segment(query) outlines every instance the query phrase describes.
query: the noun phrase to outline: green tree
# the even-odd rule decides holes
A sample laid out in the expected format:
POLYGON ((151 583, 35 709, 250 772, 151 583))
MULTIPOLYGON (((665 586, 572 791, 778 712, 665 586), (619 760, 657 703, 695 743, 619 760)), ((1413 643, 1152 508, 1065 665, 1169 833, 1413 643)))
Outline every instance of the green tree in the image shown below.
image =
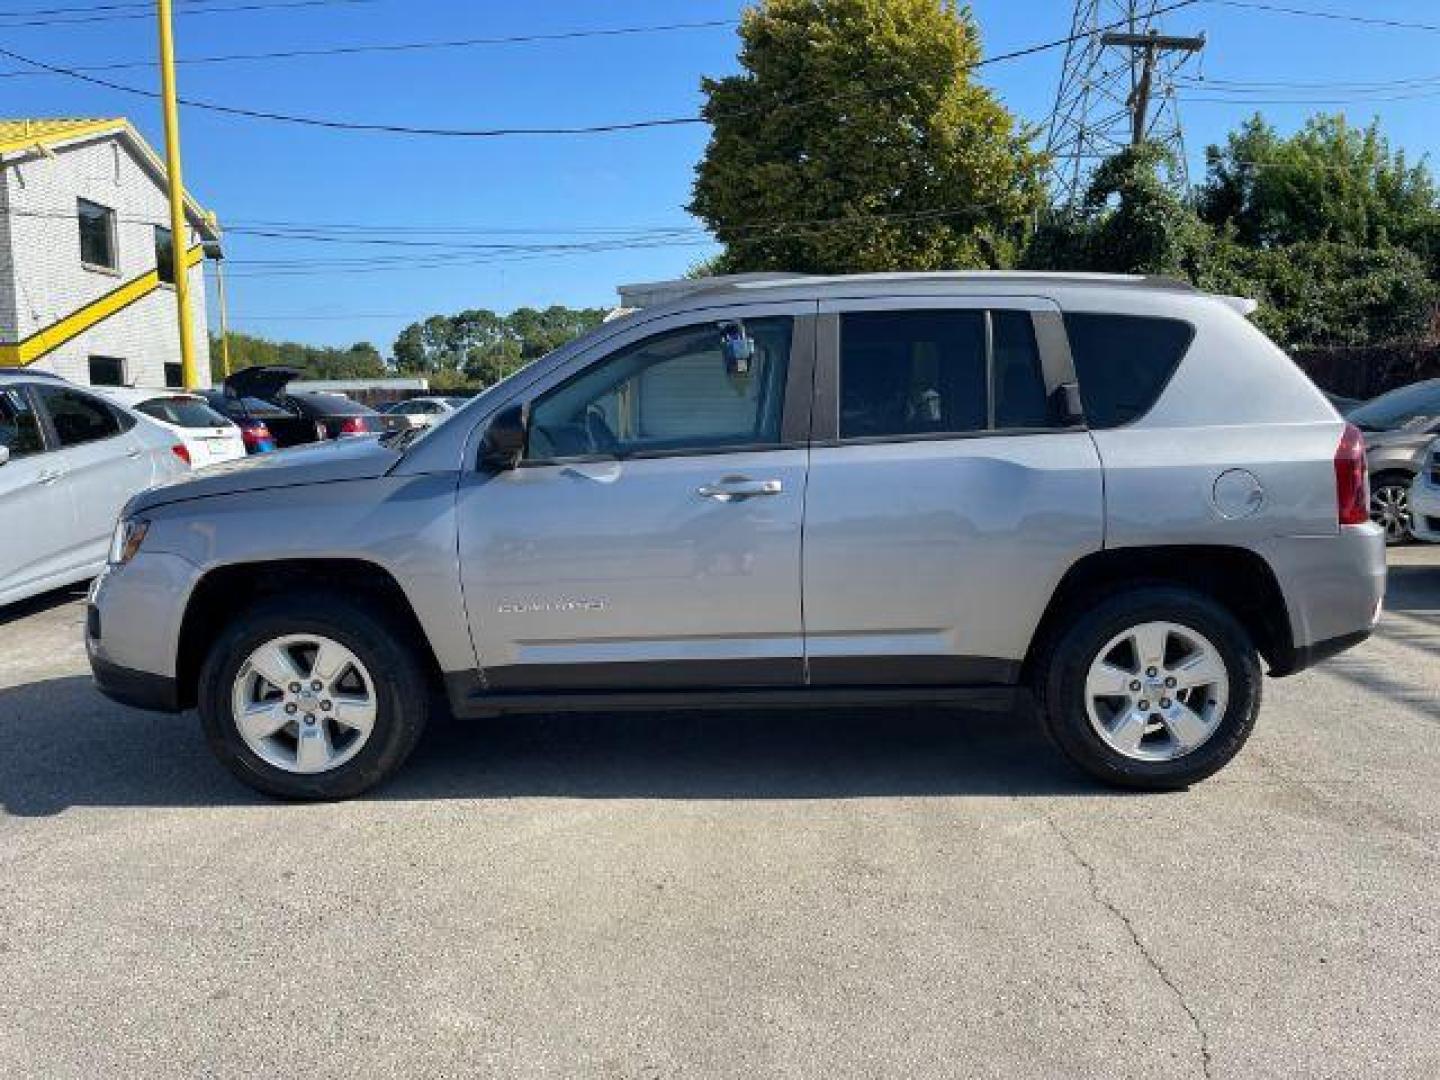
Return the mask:
POLYGON ((1304 242, 1269 248, 1246 247, 1229 238, 1216 235, 1197 262, 1196 284, 1213 292, 1251 296, 1261 303, 1253 318, 1271 337, 1284 347, 1353 346, 1420 340, 1430 335, 1440 288, 1428 274, 1423 260, 1412 251, 1392 245, 1369 247, 1325 241, 1304 242))
POLYGON ((598 308, 571 308, 555 305, 545 309, 519 308, 505 317, 485 309, 469 309, 452 316, 434 315, 404 328, 393 345, 398 368, 443 380, 446 386, 489 385, 536 358, 542 356, 601 322, 606 310, 598 308))
POLYGON ((1171 162, 1167 151, 1159 145, 1147 143, 1125 149, 1103 162, 1095 171, 1077 208, 1053 213, 1035 233, 1024 263, 1034 269, 1091 271, 1193 277, 1207 238, 1205 228, 1190 205, 1160 174, 1171 162))
POLYGON ((1424 160, 1412 164, 1403 150, 1393 150, 1376 123, 1362 129, 1347 123, 1342 115, 1313 116, 1300 130, 1287 138, 1256 114, 1230 134, 1225 144, 1207 149, 1207 178, 1199 193, 1199 211, 1206 222, 1248 247, 1267 248, 1306 242, 1324 242, 1373 247, 1392 245, 1408 248, 1429 262, 1432 273, 1440 269, 1440 208, 1435 183, 1424 160))
POLYGON ((1042 156, 991 92, 970 79, 982 52, 971 12, 949 0, 764 0, 743 13, 740 26, 742 74, 702 82, 712 137, 697 170, 691 207, 726 247, 716 266, 723 271, 780 270, 823 272, 990 267, 1010 264, 1029 218, 1043 204, 1042 156), (819 224, 837 218, 854 219, 843 225, 819 224))
MULTIPOLYGON (((304 377, 316 379, 361 378, 380 378, 388 375, 388 369, 380 353, 372 343, 361 342, 344 349, 291 342, 278 342, 242 333, 230 333, 229 338, 229 352, 231 371, 257 365, 286 364, 304 369, 304 377)), ((212 369, 218 372, 221 354, 219 337, 210 337, 210 350, 212 369)))

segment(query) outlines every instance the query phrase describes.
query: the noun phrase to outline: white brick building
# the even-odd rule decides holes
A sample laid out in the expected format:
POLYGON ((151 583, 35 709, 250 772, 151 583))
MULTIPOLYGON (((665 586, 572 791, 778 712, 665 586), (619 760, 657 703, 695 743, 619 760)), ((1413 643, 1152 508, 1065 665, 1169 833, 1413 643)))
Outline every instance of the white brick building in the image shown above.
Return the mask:
MULTIPOLYGON (((28 365, 54 371, 78 383, 157 387, 182 385, 174 292, 167 252, 169 212, 163 162, 126 120, 52 120, 0 120, 0 367, 28 365)), ((187 196, 190 310, 201 385, 210 386, 202 247, 219 248, 216 221, 187 196)))

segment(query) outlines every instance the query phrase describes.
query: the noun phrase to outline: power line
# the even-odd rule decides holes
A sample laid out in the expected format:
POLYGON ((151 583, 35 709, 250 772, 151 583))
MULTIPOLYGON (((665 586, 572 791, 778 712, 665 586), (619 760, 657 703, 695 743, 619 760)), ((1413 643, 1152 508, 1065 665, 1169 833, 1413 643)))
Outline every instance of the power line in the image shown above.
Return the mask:
MULTIPOLYGON (((845 215, 821 218, 760 221, 728 232, 745 234, 764 233, 756 239, 768 239, 802 230, 810 232, 828 229, 857 227, 879 223, 920 222, 979 214, 999 207, 1014 193, 958 207, 845 215)), ((290 239, 328 243, 378 243, 389 246, 427 246, 439 244, 452 251, 467 251, 481 249, 532 248, 537 245, 483 245, 411 241, 386 237, 357 236, 349 231, 370 226, 267 222, 271 227, 254 227, 263 223, 253 222, 246 224, 231 224, 228 233, 265 239, 290 239)), ((482 227, 458 227, 457 233, 484 235, 491 232, 524 235, 559 233, 567 235, 586 234, 598 237, 609 237, 611 243, 709 234, 703 226, 678 224, 669 226, 643 226, 578 227, 567 230, 515 227, 493 231, 482 227)), ((65 209, 49 210, 10 208, 0 210, 0 217, 77 220, 76 211, 65 209)), ((119 215, 120 223, 164 226, 168 223, 157 219, 119 215)), ((448 230, 421 228, 440 234, 448 230)), ((389 226, 384 231, 395 231, 403 227, 389 226)))
POLYGON ((1185 94, 1182 99, 1188 103, 1221 104, 1250 107, 1261 105, 1337 105, 1393 102, 1424 99, 1440 96, 1440 87, 1429 90, 1384 95, 1362 94, 1335 97, 1299 96, 1286 97, 1210 96, 1185 94))
POLYGON ((1189 78, 1177 80, 1177 84, 1194 88, 1241 92, 1246 91, 1273 91, 1277 89, 1337 89, 1382 90, 1405 87, 1440 84, 1440 74, 1397 79, 1368 81, 1323 80, 1317 81, 1262 81, 1213 79, 1209 78, 1189 78))
MULTIPOLYGON (((402 135, 475 138, 518 136, 574 136, 704 124, 710 121, 703 115, 666 117, 588 125, 522 126, 473 129, 432 127, 353 121, 242 108, 203 100, 180 98, 180 103, 190 108, 253 119, 333 130, 402 135)), ((46 71, 122 93, 154 99, 158 92, 106 80, 71 68, 36 60, 8 49, 0 48, 0 56, 46 71)), ((739 110, 729 115, 748 115, 783 108, 798 108, 853 97, 869 97, 908 84, 908 78, 850 93, 834 94, 783 103, 767 108, 739 110)), ((966 72, 990 65, 1029 56, 1067 45, 1091 33, 1087 31, 989 56, 965 66, 966 72)), ((1155 8, 1153 15, 1192 6, 1201 0, 1179 0, 1167 6, 1155 8)), ((1124 25, 1123 21, 1096 29, 1105 30, 1124 25)), ((318 3, 328 0, 303 0, 318 3)))
MULTIPOLYGON (((130 13, 118 12, 62 18, 29 19, 26 12, 0 16, 0 28, 5 30, 38 27, 67 26, 141 19, 154 19, 153 5, 139 3, 128 5, 109 5, 116 8, 123 7, 144 8, 130 13), (8 18, 19 19, 23 21, 2 21, 8 18)), ((255 0, 251 2, 209 7, 186 6, 176 9, 176 15, 201 15, 281 9, 306 8, 375 3, 379 0, 255 0)), ((190 0, 190 4, 209 3, 213 0, 190 0)), ((73 10, 103 10, 97 8, 73 10)))
MULTIPOLYGON (((178 59, 180 65, 198 65, 285 59, 294 59, 371 54, 384 54, 607 38, 733 27, 733 20, 706 20, 644 26, 612 27, 493 37, 482 37, 442 40, 362 44, 287 50, 229 53, 178 59)), ((70 71, 86 73, 154 68, 155 61, 145 60, 74 66, 70 71)), ((0 79, 57 73, 41 70, 0 71, 0 79)))
POLYGON ((1440 32, 1440 24, 1421 23, 1371 16, 1366 16, 1262 2, 1258 0, 1205 0, 1209 3, 1228 7, 1367 25, 1398 29, 1418 30, 1429 32, 1440 32))

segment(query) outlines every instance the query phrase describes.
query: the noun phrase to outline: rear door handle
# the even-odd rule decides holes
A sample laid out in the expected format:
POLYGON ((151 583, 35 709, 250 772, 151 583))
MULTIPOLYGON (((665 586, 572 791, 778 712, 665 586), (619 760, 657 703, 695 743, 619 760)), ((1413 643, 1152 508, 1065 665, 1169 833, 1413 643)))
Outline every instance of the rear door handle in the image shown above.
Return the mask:
POLYGON ((783 483, 780 479, 760 480, 753 480, 741 477, 723 479, 713 484, 704 485, 696 490, 700 496, 723 502, 738 501, 754 497, 778 495, 783 491, 783 483))
POLYGON ((58 481, 63 474, 59 471, 46 470, 37 475, 37 484, 49 485, 58 481))

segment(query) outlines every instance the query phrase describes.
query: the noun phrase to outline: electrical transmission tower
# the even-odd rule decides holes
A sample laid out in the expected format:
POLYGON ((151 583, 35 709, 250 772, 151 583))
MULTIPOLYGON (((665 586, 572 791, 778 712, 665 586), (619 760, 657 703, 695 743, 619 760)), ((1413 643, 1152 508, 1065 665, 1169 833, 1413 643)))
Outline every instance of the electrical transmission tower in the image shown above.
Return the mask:
POLYGON ((1164 35, 1157 12, 1161 0, 1076 0, 1069 40, 1046 147, 1052 158, 1052 188, 1060 205, 1070 205, 1083 195, 1086 177, 1097 162, 1136 142, 1153 141, 1170 149, 1174 162, 1171 180, 1183 188, 1188 185, 1182 130, 1174 93, 1174 79, 1179 70, 1203 49, 1206 38, 1164 35))

